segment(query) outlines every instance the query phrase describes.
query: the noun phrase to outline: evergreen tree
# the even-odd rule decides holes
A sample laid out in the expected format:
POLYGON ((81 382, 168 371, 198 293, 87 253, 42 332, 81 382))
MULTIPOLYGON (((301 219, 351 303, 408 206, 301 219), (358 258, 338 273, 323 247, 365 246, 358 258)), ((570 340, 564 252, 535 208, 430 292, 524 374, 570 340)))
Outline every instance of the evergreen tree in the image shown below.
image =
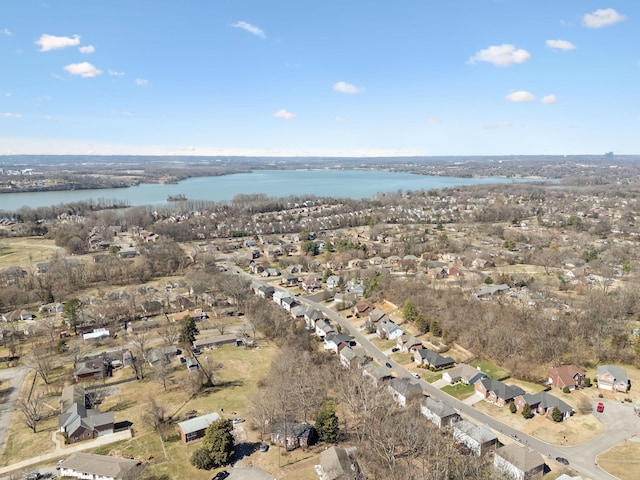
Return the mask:
POLYGON ((190 316, 185 316, 182 321, 182 325, 179 338, 179 342, 182 344, 192 344, 199 332, 195 319, 190 316))
POLYGON ((417 309, 413 301, 409 298, 404 301, 402 308, 402 316, 405 321, 413 321, 417 319, 418 313, 417 309))
POLYGON ((62 316, 68 326, 74 330, 74 334, 78 335, 78 327, 80 322, 80 318, 82 306, 82 302, 78 298, 73 298, 66 302, 63 307, 62 316))
POLYGON ((525 419, 529 419, 533 417, 534 415, 529 404, 525 404, 522 411, 522 415, 525 419))
POLYGON ((516 413, 517 409, 516 405, 515 405, 514 401, 512 401, 509 403, 509 407, 510 411, 512 414, 516 413))
POLYGON ((195 451, 191 458, 191 463, 198 468, 208 470, 228 464, 234 455, 234 439, 232 434, 233 426, 230 420, 221 419, 211 423, 206 429, 201 448, 195 451))
POLYGON ((215 468, 215 465, 207 449, 202 447, 194 451, 190 459, 190 463, 195 467, 199 469, 208 470, 215 468))
POLYGON ((556 405, 552 411, 552 419, 556 422, 562 422, 563 418, 563 416, 558 407, 556 405))
POLYGON ((331 443, 337 442, 339 430, 339 425, 335 410, 335 405, 333 401, 327 400, 323 405, 316 415, 316 421, 315 426, 319 439, 326 442, 331 443))
POLYGON ((430 327, 430 330, 433 335, 437 337, 441 337, 442 335, 442 330, 440 326, 436 320, 432 320, 430 327))

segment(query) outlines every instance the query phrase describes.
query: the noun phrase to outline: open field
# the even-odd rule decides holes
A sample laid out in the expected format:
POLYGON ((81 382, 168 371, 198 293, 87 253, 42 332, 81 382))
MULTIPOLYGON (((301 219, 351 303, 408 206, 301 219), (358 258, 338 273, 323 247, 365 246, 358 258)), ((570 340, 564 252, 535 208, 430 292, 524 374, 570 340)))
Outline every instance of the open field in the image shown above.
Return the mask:
POLYGON ((627 440, 615 447, 601 454, 597 457, 597 461, 601 468, 622 480, 632 480, 640 478, 640 442, 627 440))
POLYGON ((501 380, 509 377, 510 373, 509 371, 496 365, 488 360, 478 359, 471 362, 471 366, 476 367, 480 366, 482 372, 486 373, 489 377, 494 379, 501 380))
POLYGON ((10 239, 5 239, 0 242, 0 268, 19 265, 27 265, 48 260, 55 255, 58 249, 53 240, 44 239, 40 237, 30 237, 31 238, 10 239))
MULTIPOLYGON (((524 390, 528 393, 535 394, 546 390, 545 386, 538 384, 510 378, 504 382, 505 384, 518 386, 524 390)), ((556 395, 557 397, 557 392, 556 395)))

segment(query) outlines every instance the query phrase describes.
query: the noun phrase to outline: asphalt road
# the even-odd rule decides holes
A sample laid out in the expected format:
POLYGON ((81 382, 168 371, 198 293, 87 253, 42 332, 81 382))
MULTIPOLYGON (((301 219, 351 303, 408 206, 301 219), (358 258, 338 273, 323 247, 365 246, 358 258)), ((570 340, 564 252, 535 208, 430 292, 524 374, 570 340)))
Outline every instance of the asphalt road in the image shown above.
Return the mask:
POLYGON ((4 450, 8 430, 11 423, 12 416, 16 409, 16 405, 21 388, 29 369, 23 366, 0 369, 0 379, 9 381, 8 390, 2 400, 0 407, 0 455, 4 450))
MULTIPOLYGON (((580 446, 564 447, 549 444, 509 426, 491 417, 460 401, 421 379, 420 382, 425 393, 434 398, 443 401, 457 410, 461 415, 478 423, 484 423, 495 431, 506 435, 535 450, 548 459, 563 457, 569 460, 571 468, 588 478, 601 480, 617 480, 614 476, 610 475, 597 466, 597 455, 627 439, 635 436, 640 424, 640 417, 635 416, 631 405, 623 412, 617 412, 609 405, 617 402, 607 402, 602 420, 605 426, 604 432, 595 439, 580 446)), ((410 377, 409 371, 389 358, 362 334, 357 328, 336 312, 309 298, 299 297, 302 302, 323 312, 325 316, 341 326, 346 331, 367 351, 369 355, 382 364, 389 362, 392 366, 391 370, 400 377, 410 377)), ((265 283, 240 270, 229 261, 229 271, 237 273, 254 282, 265 284, 265 283)), ((276 289, 286 291, 286 289, 274 285, 276 289)))

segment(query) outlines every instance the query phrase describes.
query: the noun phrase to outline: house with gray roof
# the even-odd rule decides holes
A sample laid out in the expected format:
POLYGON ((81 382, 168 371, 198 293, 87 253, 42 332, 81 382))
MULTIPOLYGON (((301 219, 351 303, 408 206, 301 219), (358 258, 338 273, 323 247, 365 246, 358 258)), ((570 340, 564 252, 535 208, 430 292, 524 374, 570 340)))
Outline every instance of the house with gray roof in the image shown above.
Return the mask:
POLYGON ((598 366, 597 381, 598 379, 597 388, 617 392, 627 392, 630 388, 630 381, 625 370, 620 367, 612 365, 603 365, 598 366))
POLYGON ((425 417, 439 428, 445 428, 459 421, 460 420, 460 416, 455 409, 446 403, 431 397, 424 397, 421 402, 420 407, 421 414, 425 416, 425 417))
POLYGON ((138 466, 138 461, 127 458, 92 454, 81 452, 75 452, 65 459, 61 461, 59 465, 61 477, 66 478, 96 479, 105 480, 121 480, 135 478, 135 471, 138 466))
POLYGON ((337 333, 336 329, 330 324, 328 320, 323 319, 316 321, 315 328, 315 332, 318 337, 323 338, 327 335, 333 333, 337 333))
POLYGON ((187 420, 177 423, 180 435, 183 441, 187 443, 198 439, 204 437, 206 428, 212 423, 221 419, 220 415, 214 412, 187 420))
POLYGON ((460 364, 442 373, 442 379, 452 384, 460 382, 466 385, 471 385, 476 383, 477 381, 487 377, 487 375, 478 368, 472 366, 467 364, 460 364))
POLYGON ((399 338, 405 332, 396 324, 390 320, 384 320, 379 322, 378 326, 376 331, 379 337, 383 339, 388 339, 390 340, 399 338))
POLYGON ((59 401, 60 411, 62 413, 66 412, 74 403, 84 406, 86 406, 86 394, 84 386, 80 384, 73 384, 63 388, 59 401))
POLYGON ((315 328, 316 322, 325 318, 323 313, 319 310, 313 307, 309 306, 305 308, 304 316, 305 322, 308 329, 315 328))
POLYGON ((443 357, 436 352, 425 348, 424 348, 414 350, 414 362, 419 365, 423 365, 435 370, 453 366, 455 362, 451 357, 443 357))
POLYGON ((363 375, 372 378, 376 385, 380 385, 384 382, 392 378, 391 370, 385 366, 384 366, 371 363, 363 367, 363 375))
POLYGON ((543 479, 545 463, 541 455, 528 447, 515 444, 510 444, 499 448, 495 451, 494 462, 494 467, 515 480, 536 480, 543 479))
POLYGON ((391 378, 388 383, 387 387, 394 399, 400 406, 405 407, 407 403, 413 399, 420 399, 423 395, 423 388, 419 383, 407 378, 391 378))
POLYGON ((332 352, 338 354, 343 348, 351 345, 352 337, 346 334, 334 333, 330 333, 324 336, 324 349, 332 352))
POLYGON ((58 421, 60 430, 67 438, 70 443, 74 443, 84 440, 96 438, 105 435, 110 434, 114 432, 114 413, 110 411, 108 412, 101 412, 96 409, 87 409, 84 405, 84 400, 83 403, 74 403, 63 413, 58 416, 58 421))
POLYGON ((490 451, 495 451, 497 444, 497 437, 487 425, 476 425, 466 420, 462 420, 453 424, 453 435, 454 439, 466 446, 471 452, 478 456, 484 455, 490 451))
POLYGON ((505 284, 500 284, 498 285, 494 285, 484 286, 479 289, 475 294, 476 297, 482 299, 488 299, 494 296, 502 293, 506 293, 511 288, 505 284))
POLYGON ((523 389, 517 386, 507 385, 497 380, 488 378, 484 378, 484 379, 477 381, 474 385, 476 394, 488 401, 500 407, 505 405, 513 400, 518 396, 523 395, 526 393, 523 389))
POLYGON ((316 466, 316 470, 320 480, 365 480, 365 475, 361 472, 355 456, 356 451, 355 447, 343 448, 333 446, 324 450, 320 455, 320 465, 316 466))
POLYGON ((567 419, 573 415, 574 410, 571 406, 554 396, 545 391, 543 391, 536 394, 528 394, 520 395, 514 398, 514 402, 518 413, 522 413, 525 405, 529 405, 533 413, 544 415, 551 415, 554 409, 557 408, 562 413, 563 419, 567 419))
POLYGON ((343 366, 347 368, 357 367, 362 368, 366 364, 371 361, 372 361, 372 357, 368 356, 367 352, 363 347, 356 348, 346 347, 340 350, 340 361, 343 366))

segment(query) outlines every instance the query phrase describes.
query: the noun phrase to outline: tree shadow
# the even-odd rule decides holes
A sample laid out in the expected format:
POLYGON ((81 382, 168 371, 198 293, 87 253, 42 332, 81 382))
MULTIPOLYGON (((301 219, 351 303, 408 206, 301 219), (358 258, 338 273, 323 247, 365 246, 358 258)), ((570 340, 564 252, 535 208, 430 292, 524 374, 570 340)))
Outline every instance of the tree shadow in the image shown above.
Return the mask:
POLYGON ((261 444, 260 442, 241 442, 235 445, 235 449, 234 462, 237 462, 241 460, 245 457, 257 452, 261 444))
POLYGON ((115 412, 119 411, 123 411, 127 409, 128 409, 134 405, 134 401, 125 401, 119 400, 110 410, 115 412))
POLYGON ((206 388, 207 392, 215 393, 215 392, 232 387, 239 387, 245 384, 244 383, 243 381, 235 380, 231 380, 233 381, 228 381, 220 383, 216 383, 212 386, 206 388))
POLYGON ((133 425, 133 423, 125 420, 126 421, 116 422, 114 425, 114 432, 117 432, 125 430, 131 428, 133 425))

